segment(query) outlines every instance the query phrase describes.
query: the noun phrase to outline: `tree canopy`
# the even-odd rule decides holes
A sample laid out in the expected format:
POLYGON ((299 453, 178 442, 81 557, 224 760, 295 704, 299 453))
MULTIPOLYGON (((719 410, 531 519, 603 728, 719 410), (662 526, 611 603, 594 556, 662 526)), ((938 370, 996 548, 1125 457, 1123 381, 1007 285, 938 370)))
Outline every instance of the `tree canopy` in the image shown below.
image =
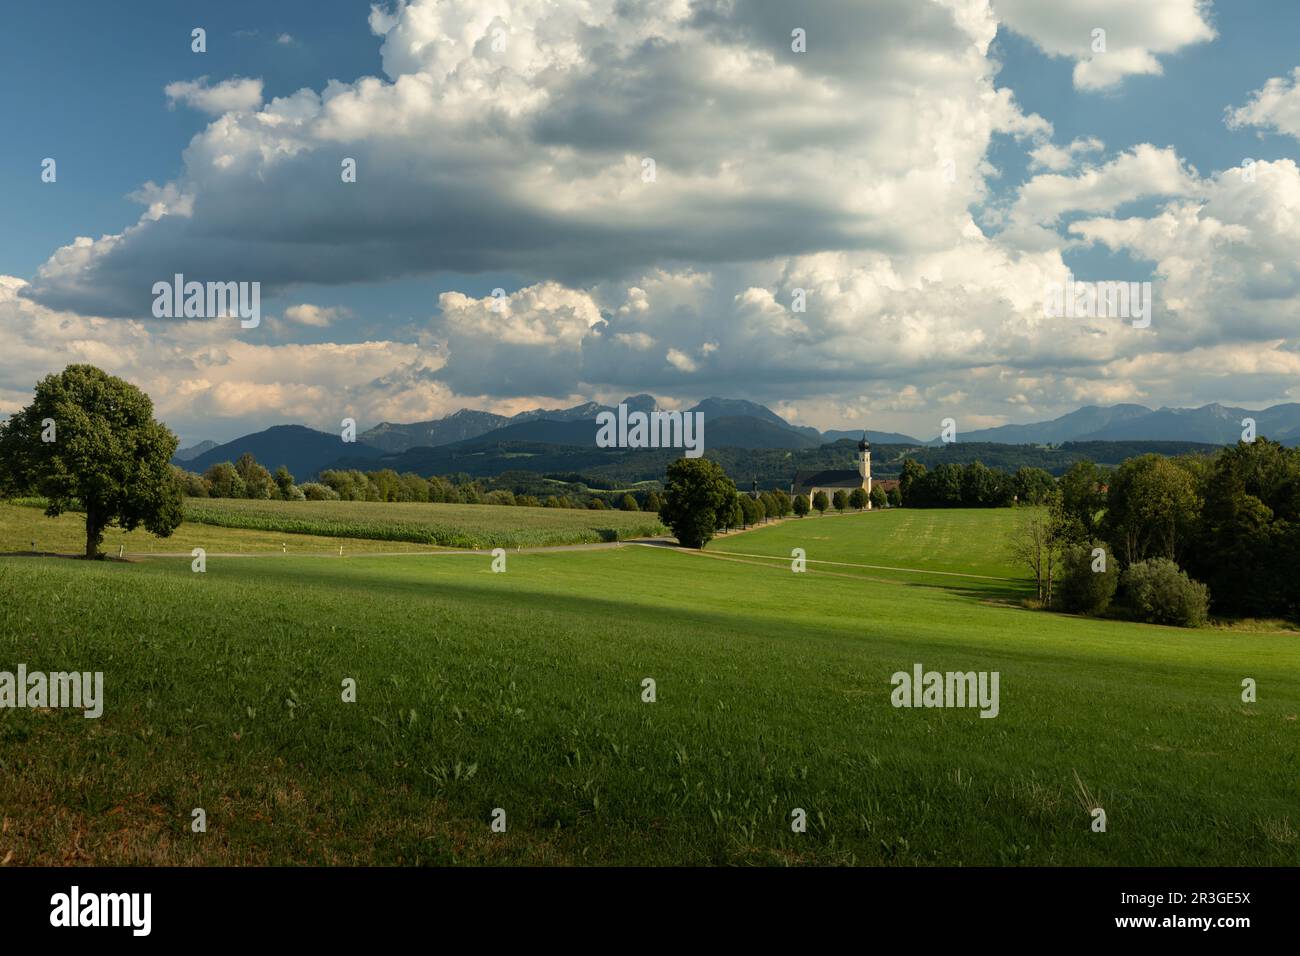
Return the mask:
POLYGON ((682 458, 673 461, 667 468, 661 517, 684 547, 703 548, 713 536, 718 527, 728 524, 737 501, 737 488, 718 463, 706 458, 682 458))
POLYGON ((104 530, 113 522, 128 531, 140 526, 161 537, 169 536, 182 520, 183 494, 169 461, 179 445, 175 434, 154 419, 152 402, 142 390, 91 365, 69 365, 62 373, 49 375, 36 385, 33 402, 0 426, 0 485, 11 493, 39 495, 47 499, 46 515, 53 517, 80 506, 86 514, 86 558, 98 557, 104 530))

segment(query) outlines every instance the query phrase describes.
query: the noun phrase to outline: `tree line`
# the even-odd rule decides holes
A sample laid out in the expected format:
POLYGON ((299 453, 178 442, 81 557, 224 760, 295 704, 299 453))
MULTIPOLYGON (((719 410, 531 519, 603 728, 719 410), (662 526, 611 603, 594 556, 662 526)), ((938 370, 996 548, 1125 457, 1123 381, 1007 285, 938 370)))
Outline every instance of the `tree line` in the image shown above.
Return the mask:
POLYGON ((684 547, 702 548, 720 531, 740 529, 790 515, 802 518, 815 510, 822 516, 831 506, 841 512, 849 509, 862 510, 870 503, 875 509, 902 503, 896 488, 888 494, 877 485, 869 495, 863 488, 837 490, 831 497, 823 491, 815 492, 810 503, 808 495, 799 494, 792 496, 779 489, 765 490, 755 495, 740 492, 720 464, 706 457, 695 459, 679 458, 669 464, 665 476, 663 502, 659 517, 684 547))
POLYGON ((1052 474, 1042 468, 1025 466, 1010 474, 998 469, 987 467, 979 459, 969 464, 942 463, 929 470, 922 462, 909 458, 904 460, 899 482, 902 503, 909 507, 1007 507, 1017 504, 1044 504, 1056 482, 1052 474))
POLYGON ((1168 457, 1148 453, 1131 459, 1112 470, 1087 461, 1076 464, 1058 482, 1046 501, 1047 508, 1019 526, 1012 544, 1013 553, 1032 571, 1043 606, 1084 613, 1105 613, 1114 601, 1121 612, 1150 622, 1189 625, 1203 623, 1209 611, 1226 616, 1300 618, 1300 576, 1294 572, 1300 555, 1300 450, 1263 438, 1221 449, 1217 454, 1168 457))
POLYGON ((657 491, 611 493, 604 495, 577 492, 547 495, 516 493, 507 488, 487 488, 483 482, 464 474, 424 477, 412 472, 400 474, 390 468, 371 471, 336 469, 322 471, 317 481, 299 484, 285 466, 279 466, 273 474, 247 451, 235 462, 217 462, 200 474, 172 466, 177 480, 186 496, 195 497, 298 501, 344 500, 349 501, 454 503, 603 510, 658 511, 662 501, 657 491))

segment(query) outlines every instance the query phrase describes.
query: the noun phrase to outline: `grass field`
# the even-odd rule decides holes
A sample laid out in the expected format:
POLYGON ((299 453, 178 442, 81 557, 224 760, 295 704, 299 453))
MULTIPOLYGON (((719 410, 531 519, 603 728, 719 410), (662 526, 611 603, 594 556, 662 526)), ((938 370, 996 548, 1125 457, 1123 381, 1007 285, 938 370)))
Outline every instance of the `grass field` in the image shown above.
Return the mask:
POLYGON ((1032 591, 1025 577, 1028 571, 1011 563, 1006 543, 1014 527, 1033 513, 1032 509, 999 509, 902 509, 807 516, 760 529, 762 534, 744 534, 718 539, 708 550, 746 558, 764 558, 789 569, 793 548, 803 548, 810 568, 829 573, 862 575, 878 579, 906 581, 995 592, 1032 591))
POLYGON ((851 563, 997 572, 994 544, 1011 512, 901 512, 793 521, 718 540, 705 555, 651 547, 509 555, 507 573, 492 574, 487 555, 209 560, 207 574, 192 574, 188 558, 122 563, 0 557, 0 668, 103 670, 107 706, 98 721, 67 711, 0 710, 0 858, 12 864, 319 863, 1294 865, 1300 861, 1300 634, 1166 628, 1032 612, 941 575, 888 578, 810 563, 807 575, 789 572, 789 547, 851 563), (937 670, 989 670, 1001 673, 1000 716, 982 720, 974 710, 893 709, 889 676, 918 662, 937 670), (1075 791, 1075 773, 1108 814, 1108 832, 1095 834, 1075 791), (1259 703, 1240 702, 1241 678, 1257 679, 1259 703), (508 831, 493 834, 488 821, 495 807, 507 811, 508 831), (207 810, 208 833, 190 833, 192 808, 207 810), (917 541, 947 533, 949 550, 938 555, 917 541), (792 809, 807 810, 808 832, 790 832, 792 809), (341 702, 341 681, 357 680, 358 702, 341 702), (640 700, 645 677, 657 681, 657 702, 640 700), (735 557, 715 549, 786 559, 735 557))

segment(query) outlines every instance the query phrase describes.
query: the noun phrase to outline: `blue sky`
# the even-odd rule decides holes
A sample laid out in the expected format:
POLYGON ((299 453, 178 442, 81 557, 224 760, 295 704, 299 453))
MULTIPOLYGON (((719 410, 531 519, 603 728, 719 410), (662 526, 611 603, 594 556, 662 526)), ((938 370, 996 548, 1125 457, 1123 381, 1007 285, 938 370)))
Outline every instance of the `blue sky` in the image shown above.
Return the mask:
POLYGON ((654 6, 635 18, 612 4, 418 0, 381 7, 341 1, 64 3, 14 6, 0 35, 0 277, 0 322, 24 344, 0 363, 0 413, 19 406, 36 378, 74 360, 98 360, 144 382, 184 438, 224 438, 281 420, 323 425, 349 410, 361 421, 439 417, 465 405, 502 411, 650 391, 672 406, 714 394, 752 398, 808 425, 924 431, 957 408, 972 427, 1050 417, 1083 404, 1268 404, 1300 398, 1294 391, 1295 233, 1294 71, 1300 64, 1300 5, 1272 0, 1154 0, 1145 13, 1111 0, 890 2, 866 6, 831 0, 796 9, 768 0, 654 6), (1117 324, 1049 330, 1033 312, 1045 280, 1067 268, 1084 279, 1156 282, 1162 319, 1145 339, 1117 324), (164 326, 147 312, 149 284, 184 266, 209 278, 261 280, 266 323, 242 334, 217 320, 164 326), (239 78, 261 81, 260 96, 227 112, 163 92, 169 84, 202 82, 218 91, 239 78), (1260 161, 1260 187, 1246 204, 1233 184, 1245 157, 1260 161), (959 172, 953 189, 922 180, 948 154, 959 172), (147 183, 168 189, 158 219, 141 222, 147 183), (339 157, 360 156, 359 183, 335 186, 339 157), (802 57, 783 47, 790 27, 805 25, 810 43, 802 57), (643 156, 655 156, 662 174, 649 190, 638 178, 643 156), (1090 24, 1106 26, 1109 51, 1088 53, 1090 24), (58 183, 40 182, 42 158, 58 160, 58 183), (207 53, 190 51, 190 30, 207 30, 207 53), (807 314, 789 307, 796 287, 810 291, 807 314), (492 309, 492 289, 507 293, 506 315, 492 309))

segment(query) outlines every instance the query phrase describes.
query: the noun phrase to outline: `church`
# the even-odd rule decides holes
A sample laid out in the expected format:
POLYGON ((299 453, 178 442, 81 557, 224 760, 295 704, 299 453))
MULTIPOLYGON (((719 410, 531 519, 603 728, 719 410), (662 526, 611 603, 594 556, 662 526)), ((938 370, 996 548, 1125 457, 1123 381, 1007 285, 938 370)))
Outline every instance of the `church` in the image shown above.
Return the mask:
MULTIPOLYGON (((803 495, 807 498, 811 508, 813 499, 818 491, 825 492, 828 499, 833 499, 835 492, 840 491, 850 494, 856 489, 862 488, 869 496, 872 488, 870 444, 864 430, 862 439, 858 442, 857 468, 840 470, 797 471, 793 479, 790 490, 791 496, 803 495)), ((872 508, 868 499, 867 509, 872 508)))

